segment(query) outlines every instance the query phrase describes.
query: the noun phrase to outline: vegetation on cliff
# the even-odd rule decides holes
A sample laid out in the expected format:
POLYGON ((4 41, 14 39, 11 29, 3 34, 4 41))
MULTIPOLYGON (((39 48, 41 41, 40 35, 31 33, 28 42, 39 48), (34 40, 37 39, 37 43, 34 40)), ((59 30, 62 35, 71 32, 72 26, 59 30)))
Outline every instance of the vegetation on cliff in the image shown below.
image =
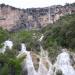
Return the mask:
POLYGON ((53 24, 49 25, 46 27, 42 29, 42 31, 45 36, 43 40, 43 44, 45 49, 48 49, 50 54, 49 55, 53 57, 53 56, 58 55, 56 54, 60 52, 60 50, 58 49, 63 48, 72 48, 70 50, 74 51, 75 47, 75 14, 70 14, 72 15, 67 15, 63 17, 61 17, 58 21, 53 24))

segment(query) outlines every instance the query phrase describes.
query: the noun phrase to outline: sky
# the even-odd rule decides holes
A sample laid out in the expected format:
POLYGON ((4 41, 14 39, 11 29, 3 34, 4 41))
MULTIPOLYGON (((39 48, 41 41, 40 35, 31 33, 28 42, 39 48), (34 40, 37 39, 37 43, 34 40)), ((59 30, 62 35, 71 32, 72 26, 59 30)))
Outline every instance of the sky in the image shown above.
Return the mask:
POLYGON ((66 3, 71 3, 75 2, 75 0, 0 0, 0 4, 5 3, 5 4, 13 6, 19 8, 34 8, 41 7, 45 7, 53 5, 64 5, 66 3))

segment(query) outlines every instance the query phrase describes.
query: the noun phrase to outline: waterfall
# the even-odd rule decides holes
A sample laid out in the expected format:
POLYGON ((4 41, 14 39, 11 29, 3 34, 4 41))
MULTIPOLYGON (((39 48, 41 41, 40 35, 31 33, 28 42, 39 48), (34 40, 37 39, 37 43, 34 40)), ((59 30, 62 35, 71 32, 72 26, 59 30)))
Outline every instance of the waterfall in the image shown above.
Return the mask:
POLYGON ((21 52, 26 52, 26 46, 23 42, 21 45, 21 52))
POLYGON ((7 47, 11 50, 13 46, 13 42, 9 40, 7 40, 2 44, 4 45, 0 50, 1 53, 4 53, 6 51, 6 47, 7 47))
POLYGON ((61 50, 64 51, 57 56, 57 60, 55 64, 55 66, 57 70, 61 70, 63 74, 64 75, 75 75, 75 71, 72 66, 71 66, 69 53, 65 50, 68 50, 66 49, 61 50))
POLYGON ((26 62, 25 66, 26 65, 28 71, 28 75, 37 75, 37 71, 36 73, 32 60, 32 56, 31 58, 30 52, 27 52, 26 62))
POLYGON ((27 70, 28 75, 38 75, 36 71, 35 70, 32 59, 32 58, 30 53, 31 52, 26 50, 26 46, 23 42, 21 45, 21 51, 19 55, 17 56, 20 56, 24 54, 25 52, 26 56, 26 57, 24 61, 23 62, 23 70, 24 70, 28 69, 27 70))
POLYGON ((13 46, 13 42, 9 40, 8 40, 4 42, 4 46, 8 47, 10 50, 11 50, 13 46))

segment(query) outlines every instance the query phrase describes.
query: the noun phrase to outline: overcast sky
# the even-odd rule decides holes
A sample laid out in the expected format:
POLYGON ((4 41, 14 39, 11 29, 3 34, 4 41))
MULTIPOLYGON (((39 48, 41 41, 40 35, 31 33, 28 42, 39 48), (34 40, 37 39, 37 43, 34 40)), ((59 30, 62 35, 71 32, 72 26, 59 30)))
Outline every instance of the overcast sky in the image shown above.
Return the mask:
POLYGON ((61 5, 59 4, 64 5, 66 3, 71 3, 75 2, 75 0, 0 0, 0 4, 4 3, 18 8, 26 8, 39 7, 44 7, 54 5, 61 5))

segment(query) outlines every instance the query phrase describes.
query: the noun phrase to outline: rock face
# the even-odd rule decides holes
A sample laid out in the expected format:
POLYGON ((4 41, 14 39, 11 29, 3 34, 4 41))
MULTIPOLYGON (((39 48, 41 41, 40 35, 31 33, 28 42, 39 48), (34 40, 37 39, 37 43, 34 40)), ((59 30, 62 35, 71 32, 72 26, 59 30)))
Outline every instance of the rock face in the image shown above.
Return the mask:
POLYGON ((0 27, 1 27, 10 31, 14 31, 20 29, 20 28, 33 29, 38 29, 42 27, 44 27, 50 23, 52 23, 56 21, 61 17, 59 16, 65 16, 63 15, 75 13, 75 3, 71 4, 68 4, 64 6, 58 5, 49 7, 41 8, 37 8, 23 9, 16 8, 8 5, 2 4, 0 6, 0 27))

